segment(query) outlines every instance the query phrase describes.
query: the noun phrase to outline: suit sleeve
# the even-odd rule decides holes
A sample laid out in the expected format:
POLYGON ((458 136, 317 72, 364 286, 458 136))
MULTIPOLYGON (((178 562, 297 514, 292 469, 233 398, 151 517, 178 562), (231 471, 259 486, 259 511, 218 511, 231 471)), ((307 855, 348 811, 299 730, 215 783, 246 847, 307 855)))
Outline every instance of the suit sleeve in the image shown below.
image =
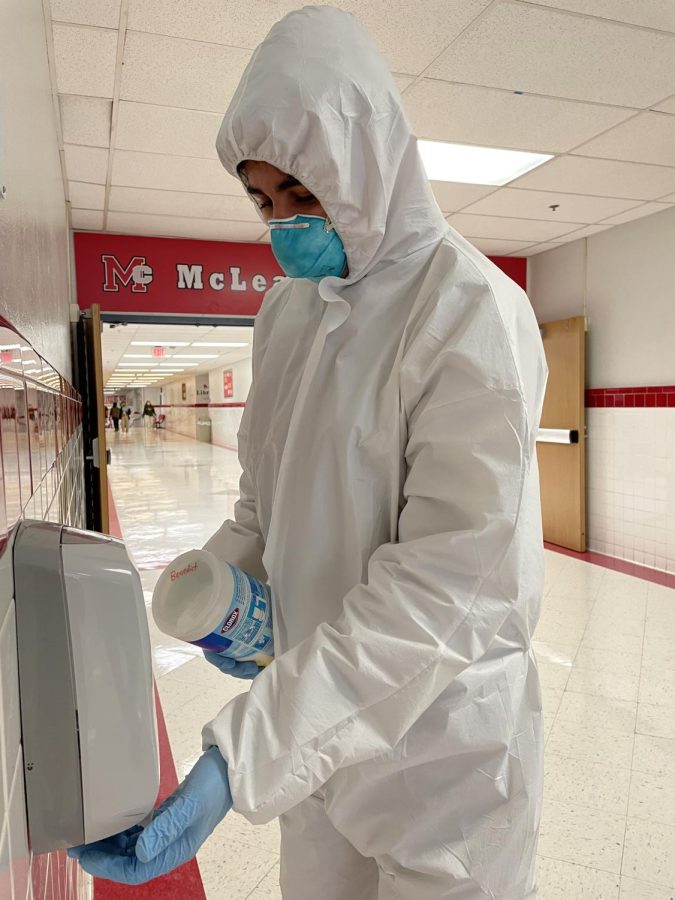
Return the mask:
MULTIPOLYGON (((485 654, 520 595, 517 541, 523 497, 536 475, 530 465, 534 449, 534 431, 510 347, 498 314, 494 310, 460 325, 461 337, 439 341, 432 328, 419 339, 420 347, 400 373, 408 427, 403 501, 397 542, 380 545, 369 561, 367 583, 356 585, 347 595, 339 619, 319 626, 310 637, 280 657, 254 681, 250 693, 234 698, 204 730, 204 747, 217 744, 227 761, 235 809, 254 823, 263 823, 290 809, 318 789, 339 769, 389 752, 431 704, 467 666, 485 654)), ((540 352, 532 337, 532 354, 540 352)))

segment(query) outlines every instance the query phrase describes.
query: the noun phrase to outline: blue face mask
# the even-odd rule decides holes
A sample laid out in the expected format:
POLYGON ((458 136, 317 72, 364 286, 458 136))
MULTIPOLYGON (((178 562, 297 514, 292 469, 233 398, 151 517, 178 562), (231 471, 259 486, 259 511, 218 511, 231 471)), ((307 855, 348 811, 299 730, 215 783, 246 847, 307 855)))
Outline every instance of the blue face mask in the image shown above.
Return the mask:
POLYGON ((288 277, 309 279, 316 282, 327 276, 343 276, 346 270, 347 260, 343 244, 330 220, 319 216, 299 214, 285 219, 272 219, 268 222, 270 229, 272 250, 280 266, 288 277))

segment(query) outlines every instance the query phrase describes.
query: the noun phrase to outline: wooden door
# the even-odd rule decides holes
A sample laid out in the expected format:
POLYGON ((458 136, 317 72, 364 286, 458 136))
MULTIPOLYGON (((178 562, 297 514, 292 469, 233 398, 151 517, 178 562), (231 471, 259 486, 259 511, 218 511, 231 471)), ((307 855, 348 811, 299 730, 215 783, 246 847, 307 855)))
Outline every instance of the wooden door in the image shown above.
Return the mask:
POLYGON ((109 534, 108 482, 107 475, 108 452, 106 445, 104 406, 104 390, 102 366, 100 309, 95 303, 90 309, 83 312, 77 324, 74 351, 76 363, 77 385, 83 401, 83 437, 85 453, 85 492, 86 528, 109 534))
POLYGON ((586 548, 585 420, 584 390, 585 386, 585 318, 580 316, 541 324, 541 329, 544 348, 549 369, 549 375, 542 415, 540 437, 537 446, 540 474, 544 540, 582 553, 586 548))

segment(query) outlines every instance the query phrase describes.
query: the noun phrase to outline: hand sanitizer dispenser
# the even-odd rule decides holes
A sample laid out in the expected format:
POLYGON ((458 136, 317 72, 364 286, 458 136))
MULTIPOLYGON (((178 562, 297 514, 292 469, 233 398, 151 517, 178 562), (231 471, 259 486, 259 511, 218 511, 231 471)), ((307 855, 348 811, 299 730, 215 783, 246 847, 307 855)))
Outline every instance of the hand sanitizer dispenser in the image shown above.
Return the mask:
POLYGON ((140 579, 121 542, 106 535, 82 531, 47 522, 25 521, 18 526, 13 549, 22 733, 30 845, 35 854, 102 839, 141 822, 153 808, 159 788, 159 765, 149 633, 140 579))

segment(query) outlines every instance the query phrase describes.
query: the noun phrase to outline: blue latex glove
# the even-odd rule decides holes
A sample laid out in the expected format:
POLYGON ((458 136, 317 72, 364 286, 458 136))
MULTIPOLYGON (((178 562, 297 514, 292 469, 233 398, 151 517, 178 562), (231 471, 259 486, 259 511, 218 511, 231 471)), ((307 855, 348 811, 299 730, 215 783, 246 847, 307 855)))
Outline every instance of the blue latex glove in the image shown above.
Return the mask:
POLYGON ((203 651, 205 659, 224 673, 245 680, 251 680, 257 676, 262 669, 256 662, 252 661, 241 662, 225 656, 209 651, 203 651))
POLYGON ((203 843, 232 807, 226 763, 217 747, 212 747, 202 755, 186 778, 172 795, 163 802, 146 828, 135 826, 117 835, 91 844, 78 846, 68 850, 69 857, 78 859, 83 869, 95 877, 132 885, 141 884, 171 871, 193 858, 203 843))

